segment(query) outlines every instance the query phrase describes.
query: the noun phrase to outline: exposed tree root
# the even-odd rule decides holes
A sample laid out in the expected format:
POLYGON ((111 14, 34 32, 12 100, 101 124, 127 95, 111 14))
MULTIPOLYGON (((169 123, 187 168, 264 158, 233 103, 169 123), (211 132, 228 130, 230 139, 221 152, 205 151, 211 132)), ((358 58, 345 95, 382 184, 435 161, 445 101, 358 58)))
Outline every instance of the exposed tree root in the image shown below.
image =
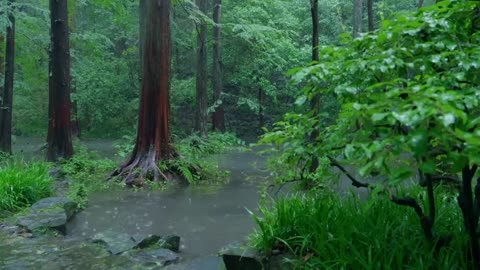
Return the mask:
POLYGON ((112 173, 109 178, 117 178, 122 179, 123 183, 129 186, 144 186, 146 180, 155 181, 153 182, 171 180, 172 178, 171 173, 166 172, 162 172, 158 167, 156 158, 155 151, 151 150, 143 153, 136 153, 123 165, 112 173))

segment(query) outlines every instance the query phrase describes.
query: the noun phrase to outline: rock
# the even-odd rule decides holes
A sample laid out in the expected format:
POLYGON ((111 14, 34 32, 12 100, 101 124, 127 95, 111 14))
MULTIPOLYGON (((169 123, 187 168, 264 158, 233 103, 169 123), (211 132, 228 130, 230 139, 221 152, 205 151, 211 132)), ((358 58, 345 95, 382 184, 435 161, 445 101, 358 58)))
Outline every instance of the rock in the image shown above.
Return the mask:
POLYGON ((168 249, 157 249, 155 250, 141 250, 130 252, 129 251, 128 256, 134 263, 139 264, 143 267, 147 268, 148 267, 161 267, 170 265, 178 263, 180 260, 180 256, 176 253, 168 249))
POLYGON ((53 178, 55 179, 59 179, 64 177, 66 175, 62 172, 60 167, 53 167, 48 170, 48 175, 53 178))
POLYGON ((67 219, 67 221, 71 219, 74 215, 78 209, 76 203, 65 197, 51 197, 40 200, 32 205, 31 209, 35 211, 38 211, 49 208, 60 208, 64 209, 67 219))
POLYGON ((167 268, 167 270, 222 270, 226 269, 222 258, 218 256, 208 256, 206 257, 202 257, 196 258, 188 262, 172 266, 167 268))
POLYGON ((158 242, 161 248, 168 249, 175 252, 179 252, 180 244, 180 237, 176 235, 169 235, 161 237, 161 238, 158 242))
POLYGON ((143 249, 154 245, 158 243, 161 238, 160 236, 156 235, 150 235, 144 236, 146 235, 136 235, 132 237, 132 238, 136 245, 135 248, 143 249))
POLYGON ((104 232, 98 233, 93 237, 92 242, 96 243, 100 243, 104 245, 111 254, 116 255, 120 254, 124 252, 133 249, 137 245, 132 237, 127 234, 123 233, 116 232, 108 230, 104 232))
POLYGON ((36 230, 45 229, 54 229, 59 231, 60 233, 65 234, 66 230, 67 216, 63 208, 44 208, 46 209, 32 210, 28 213, 26 215, 17 217, 17 221, 16 224, 27 229, 27 230, 31 232, 36 230))
POLYGON ((291 254, 287 254, 283 253, 278 255, 272 256, 268 259, 268 265, 267 269, 272 270, 289 270, 294 269, 294 268, 293 264, 285 262, 287 261, 285 260, 291 260, 295 258, 291 254))
POLYGON ((248 246, 238 242, 229 245, 224 248, 220 251, 220 255, 221 255, 225 264, 227 270, 243 270, 247 269, 252 270, 263 270, 263 259, 259 252, 252 248, 248 246))

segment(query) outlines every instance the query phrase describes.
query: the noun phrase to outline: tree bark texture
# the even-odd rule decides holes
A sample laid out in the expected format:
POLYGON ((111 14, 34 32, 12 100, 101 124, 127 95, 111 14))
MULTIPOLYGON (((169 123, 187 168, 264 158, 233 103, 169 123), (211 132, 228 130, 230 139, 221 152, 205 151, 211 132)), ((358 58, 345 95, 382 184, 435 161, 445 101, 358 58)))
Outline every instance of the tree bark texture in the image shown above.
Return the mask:
MULTIPOLYGON (((14 79, 14 61, 15 49, 14 51, 15 43, 15 18, 12 11, 13 7, 13 0, 9 0, 9 10, 7 11, 9 23, 6 30, 5 63, 5 75, 3 88, 0 94, 1 99, 0 108, 0 151, 11 154, 12 152, 11 142, 12 120, 13 89, 14 79)), ((2 70, 3 60, 0 55, 0 70, 2 70)))
POLYGON ((216 131, 225 132, 224 113, 221 96, 223 85, 223 76, 221 54, 221 28, 220 24, 221 16, 221 0, 213 0, 213 20, 214 24, 213 29, 213 66, 212 79, 214 99, 214 103, 216 106, 215 110, 213 114, 213 130, 216 131))
POLYGON ((69 159, 73 154, 73 149, 72 145, 70 120, 71 114, 70 87, 70 62, 67 0, 50 0, 51 35, 49 73, 49 116, 47 140, 47 161, 54 161, 60 158, 69 159))
MULTIPOLYGON (((312 27, 313 31, 312 32, 312 62, 319 62, 319 23, 318 4, 318 0, 310 0, 311 8, 312 27)), ((317 93, 310 102, 310 106, 313 113, 316 118, 319 114, 319 109, 320 97, 317 93)), ((319 134, 318 122, 316 128, 315 126, 310 136, 310 141, 312 142, 316 141, 319 134)), ((314 172, 318 167, 318 157, 312 157, 312 162, 310 166, 310 172, 314 172)))
POLYGON ((144 61, 144 48, 146 29, 146 15, 147 17, 146 2, 148 0, 140 0, 139 5, 139 48, 140 70, 140 74, 142 74, 142 69, 144 64, 143 59, 144 61))
POLYGON ((136 142, 132 155, 127 162, 112 174, 113 177, 121 177, 127 185, 142 186, 145 178, 155 181, 170 179, 169 175, 160 171, 157 164, 158 160, 172 159, 175 155, 170 145, 169 126, 169 88, 170 64, 169 60, 170 46, 170 0, 146 0, 147 15, 146 22, 145 40, 143 52, 143 62, 138 124, 136 142))
POLYGON ((373 32, 374 30, 374 22, 373 5, 373 0, 367 0, 367 4, 368 22, 368 30, 369 32, 373 32))
POLYGON ((357 38, 361 32, 362 18, 362 0, 353 0, 353 15, 352 22, 353 30, 352 34, 353 38, 357 38))
MULTIPOLYGON (((207 29, 207 25, 204 19, 202 18, 200 23, 196 27, 197 32, 196 69, 196 121, 195 126, 197 131, 201 137, 207 137, 207 127, 208 123, 207 106, 207 46, 206 39, 207 29)), ((206 15, 207 9, 207 0, 196 0, 196 3, 202 13, 206 15)))

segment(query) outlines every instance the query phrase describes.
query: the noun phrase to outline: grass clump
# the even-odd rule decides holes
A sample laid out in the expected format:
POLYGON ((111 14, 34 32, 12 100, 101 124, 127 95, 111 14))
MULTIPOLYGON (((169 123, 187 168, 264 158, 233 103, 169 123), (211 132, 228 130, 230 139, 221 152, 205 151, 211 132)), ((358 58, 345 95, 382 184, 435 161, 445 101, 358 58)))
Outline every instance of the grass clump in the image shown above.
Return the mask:
POLYGON ((48 173, 48 166, 46 163, 38 162, 29 163, 29 164, 19 160, 5 160, 0 163, 0 215, 4 216, 10 213, 16 212, 28 206, 41 199, 52 195, 53 189, 52 180, 48 173))
MULTIPOLYGON (((393 204, 386 198, 377 198, 362 202, 355 199, 341 198, 335 194, 326 192, 318 194, 295 195, 277 200, 271 207, 261 206, 261 217, 253 216, 259 228, 251 237, 251 243, 268 255, 274 250, 278 250, 293 254, 296 259, 289 261, 297 269, 467 269, 464 247, 467 239, 460 233, 463 229, 459 212, 455 200, 451 195, 445 194, 438 196, 438 200, 444 200, 437 212, 436 229, 438 236, 449 234, 454 239, 446 246, 439 249, 433 244, 426 241, 421 229, 418 218, 411 209, 393 204)), ((413 190, 416 196, 425 196, 421 191, 413 190)))

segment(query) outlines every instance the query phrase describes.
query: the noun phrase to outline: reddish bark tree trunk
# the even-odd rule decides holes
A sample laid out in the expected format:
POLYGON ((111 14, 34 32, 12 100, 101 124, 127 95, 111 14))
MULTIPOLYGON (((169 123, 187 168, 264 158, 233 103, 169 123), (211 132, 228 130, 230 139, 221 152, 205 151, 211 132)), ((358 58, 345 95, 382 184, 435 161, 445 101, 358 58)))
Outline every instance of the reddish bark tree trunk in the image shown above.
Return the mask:
POLYGON ((213 114, 213 124, 212 126, 214 131, 225 132, 224 113, 223 107, 221 99, 221 94, 223 86, 223 74, 222 70, 221 53, 221 28, 220 24, 221 14, 221 0, 214 0, 213 5, 213 21, 215 25, 213 27, 213 66, 212 79, 214 98, 214 102, 217 106, 213 114))
POLYGON ((136 143, 130 159, 111 175, 121 177, 127 185, 142 186, 145 178, 157 181, 161 178, 168 180, 170 177, 159 170, 157 161, 174 157, 174 153, 170 146, 169 129, 169 61, 170 39, 170 0, 146 0, 147 9, 145 40, 143 47, 143 63, 139 113, 136 143))
POLYGON ((68 19, 67 8, 67 0, 50 0, 51 22, 51 41, 49 71, 49 116, 47 142, 47 161, 55 161, 61 158, 70 158, 73 154, 70 120, 71 112, 70 89, 70 64, 69 41, 68 19))
MULTIPOLYGON (((195 125, 196 129, 201 137, 207 137, 207 127, 208 123, 207 106, 207 46, 206 41, 207 25, 203 18, 197 26, 197 49, 196 72, 196 121, 195 125)), ((206 14, 207 8, 207 0, 196 0, 196 3, 202 13, 206 14)))
MULTIPOLYGON (((5 76, 3 90, 0 94, 1 99, 0 110, 0 152, 12 153, 11 141, 12 119, 13 90, 14 76, 14 61, 15 29, 15 18, 12 12, 12 8, 13 0, 9 0, 9 11, 7 11, 8 17, 10 23, 6 30, 5 68, 5 76)), ((0 71, 4 60, 0 58, 1 61, 0 66, 0 71)))

